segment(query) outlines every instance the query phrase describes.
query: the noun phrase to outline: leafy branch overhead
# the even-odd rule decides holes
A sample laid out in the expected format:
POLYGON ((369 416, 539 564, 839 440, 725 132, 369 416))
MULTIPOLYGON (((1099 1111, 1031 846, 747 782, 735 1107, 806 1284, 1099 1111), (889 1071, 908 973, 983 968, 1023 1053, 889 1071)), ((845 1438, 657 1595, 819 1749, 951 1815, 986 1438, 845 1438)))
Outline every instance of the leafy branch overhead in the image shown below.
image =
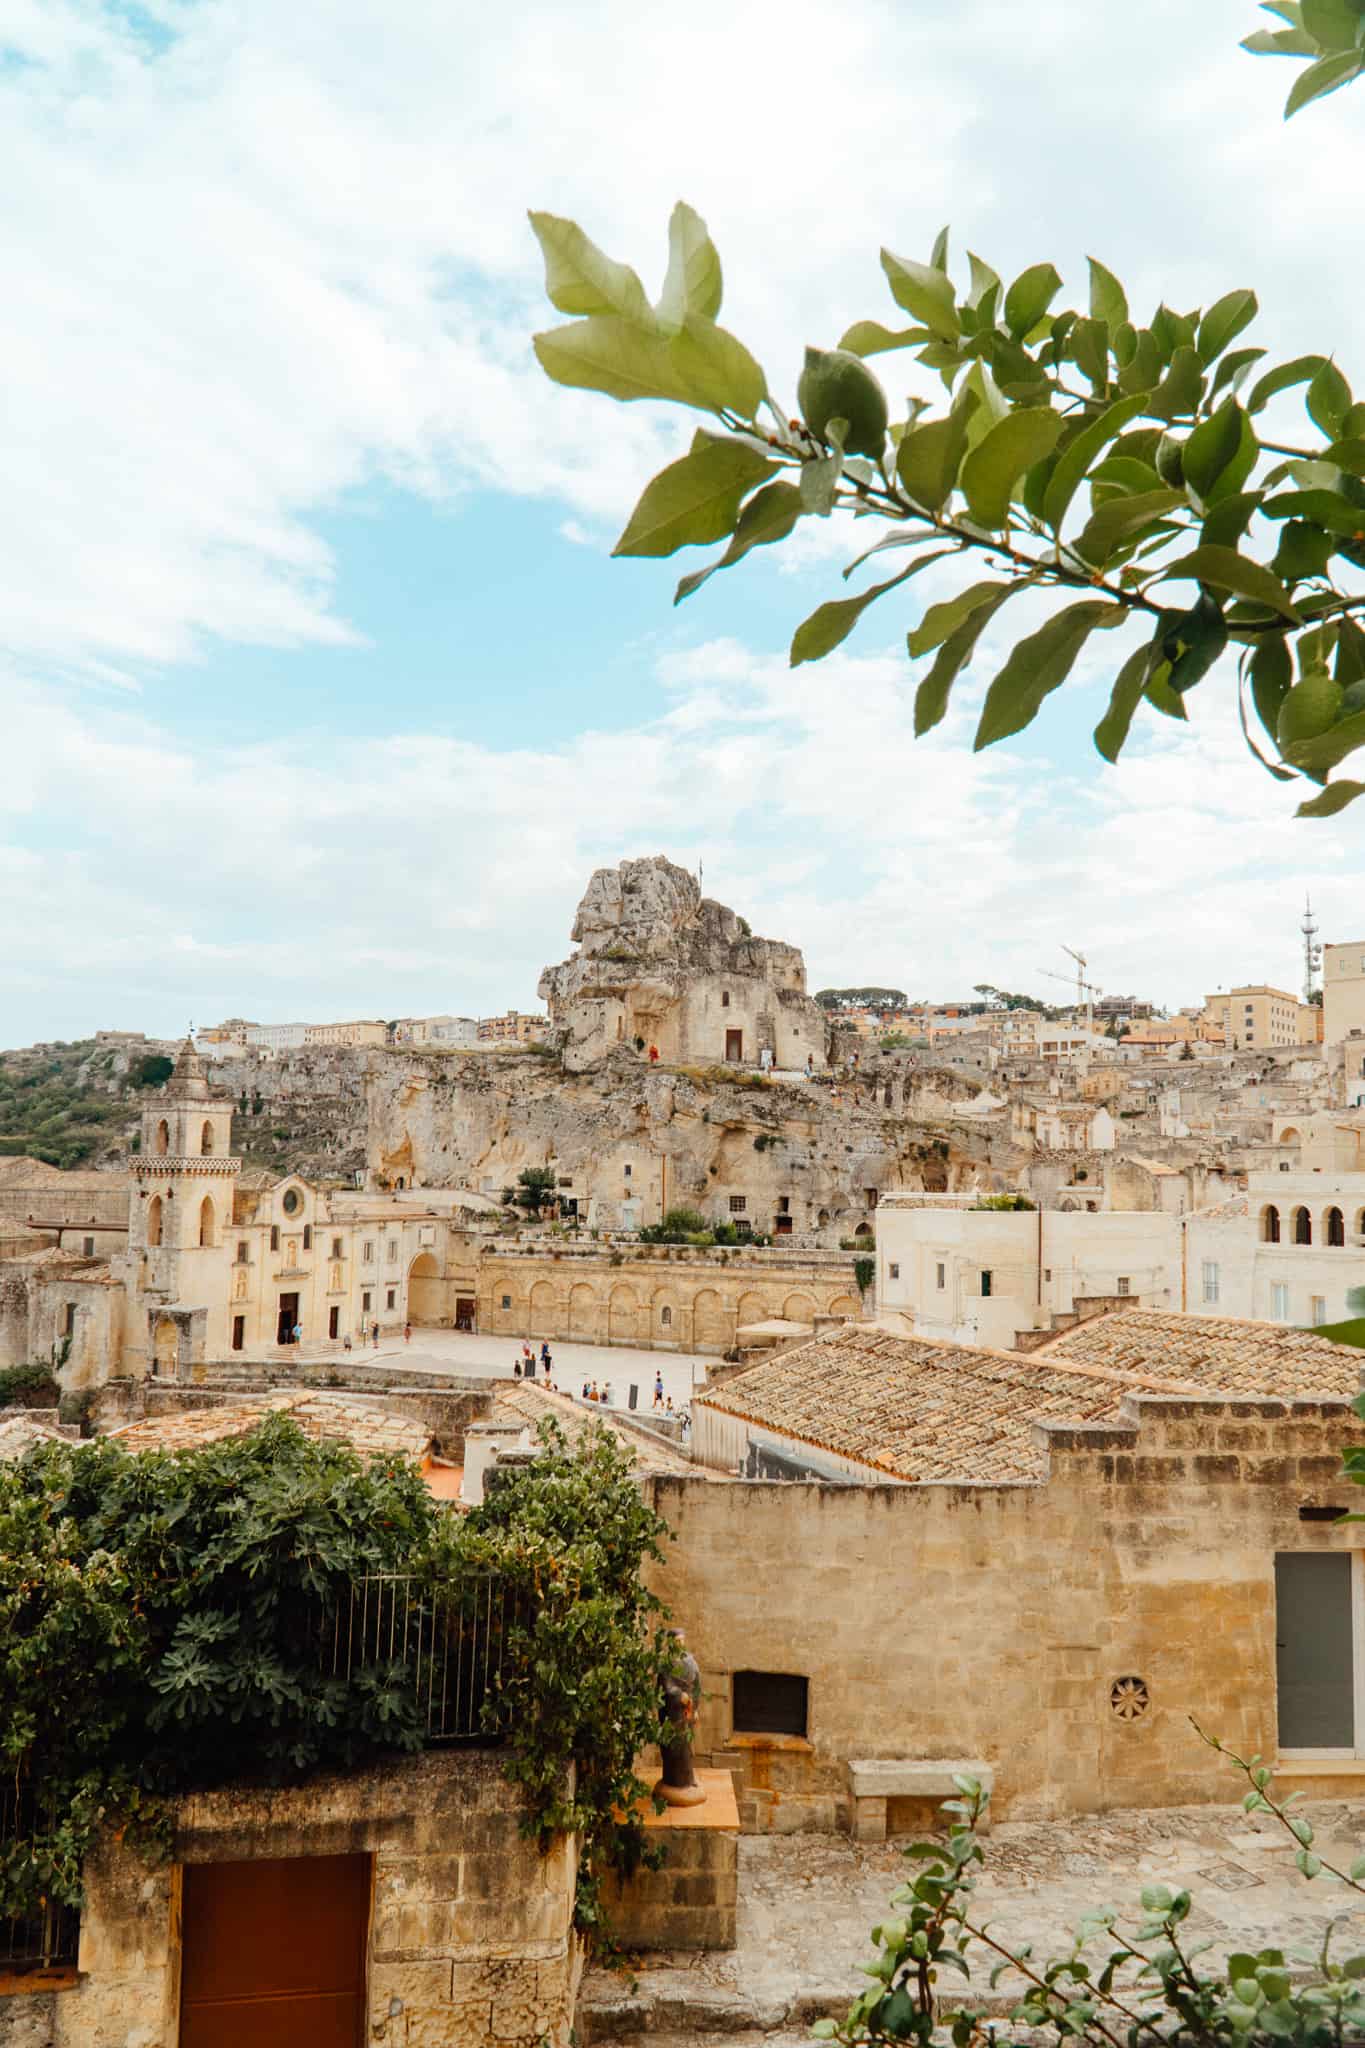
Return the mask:
MULTIPOLYGON (((924 262, 883 249, 881 263, 898 324, 856 319, 833 347, 807 348, 794 411, 776 402, 759 362, 719 321, 721 262, 698 214, 680 203, 670 221, 667 278, 653 305, 635 271, 606 257, 574 222, 533 212, 551 302, 572 321, 535 336, 536 355, 551 378, 619 398, 669 400, 705 415, 687 452, 648 483, 615 551, 645 558, 723 542, 715 559, 681 577, 675 603, 754 550, 786 540, 801 520, 842 514, 875 526, 844 578, 888 554, 887 573, 819 606, 792 638, 792 665, 822 658, 845 640, 868 609, 893 595, 903 617, 920 570, 961 571, 952 593, 909 610, 906 650, 918 673, 914 728, 923 735, 945 718, 954 685, 1010 600, 1027 591, 1036 609, 988 687, 974 741, 978 749, 1026 729, 1093 641, 1113 676, 1110 703, 1093 736, 1102 756, 1115 761, 1141 708, 1184 720, 1187 695, 1235 648, 1239 718, 1250 750, 1275 778, 1316 784, 1299 815, 1332 816, 1365 787, 1330 775, 1365 738, 1365 405, 1326 352, 1277 363, 1245 337, 1259 310, 1251 289, 1230 290, 1204 309, 1135 316, 1120 278, 1093 258, 1083 305, 1063 305, 1061 276, 1045 261, 1007 282, 974 252, 955 276, 945 230, 924 262), (870 357, 912 356, 925 388, 896 419, 870 357), (1062 600, 1038 623, 1037 599, 1062 600)), ((1327 89, 1324 61, 1340 84, 1365 62, 1365 0, 1287 0, 1270 8, 1286 26, 1247 45, 1316 57, 1296 88, 1297 105, 1327 89)))
POLYGON ((1285 115, 1287 119, 1311 102, 1355 80, 1365 68, 1365 0, 1263 0, 1263 11, 1277 19, 1281 26, 1256 32, 1244 40, 1242 47, 1254 54, 1280 55, 1311 60, 1298 76, 1286 102, 1285 115))

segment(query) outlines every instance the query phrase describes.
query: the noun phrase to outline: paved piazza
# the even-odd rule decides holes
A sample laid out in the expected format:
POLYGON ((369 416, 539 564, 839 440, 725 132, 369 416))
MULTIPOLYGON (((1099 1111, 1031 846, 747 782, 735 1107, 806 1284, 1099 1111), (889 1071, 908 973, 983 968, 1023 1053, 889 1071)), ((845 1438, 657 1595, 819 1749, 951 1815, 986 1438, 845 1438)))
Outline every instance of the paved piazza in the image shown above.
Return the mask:
MULTIPOLYGON (((666 1398, 672 1398, 676 1410, 686 1406, 706 1375, 708 1359, 671 1352, 550 1340, 554 1385, 579 1397, 584 1379, 611 1386, 615 1407, 626 1410, 631 1384, 638 1388, 638 1407, 646 1413, 651 1412, 656 1372, 663 1377, 666 1398)), ((459 1373, 472 1377, 509 1377, 521 1349, 521 1339, 456 1332, 446 1329, 415 1329, 410 1343, 381 1334, 380 1346, 349 1354, 348 1362, 361 1360, 374 1365, 459 1373)), ((335 1347, 304 1346, 302 1357, 337 1356, 335 1347)), ((541 1341, 527 1338, 538 1357, 541 1341)), ((274 1350, 272 1359, 284 1355, 274 1350)))
MULTIPOLYGON (((1112 1904, 1132 1927, 1140 1886, 1159 1882, 1192 1891, 1191 1940, 1212 1943, 1211 1962, 1237 1950, 1279 1945, 1287 1952, 1319 1946, 1328 1920, 1342 1918, 1334 1946, 1341 1957, 1365 1950, 1365 1898, 1323 1878, 1307 1882, 1294 1868, 1295 1843, 1267 1817, 1249 1818, 1237 1807, 1112 1812, 1086 1821, 999 1823, 984 1843, 986 1859, 974 1915, 1011 1946, 1032 1942, 1035 1958, 1064 1952, 1083 1913, 1112 1904)), ((706 2031, 717 2044, 760 2034, 801 2039, 814 2018, 842 2013, 865 1983, 859 1967, 872 1954, 868 1936, 907 1869, 896 1843, 858 1846, 842 1836, 795 1834, 740 1837, 738 1947, 731 1953, 647 1957, 630 1981, 607 1971, 590 1972, 580 2013, 580 2037, 592 2040, 644 2030, 654 2040, 706 2031)), ((1298 1808, 1314 1822, 1320 1854, 1346 1868, 1365 1848, 1365 1804, 1316 1802, 1298 1808)), ((994 1958, 978 1948, 982 1998, 994 1958)), ((1012 2002, 1006 1980, 989 2006, 1006 2012, 1012 2002)))

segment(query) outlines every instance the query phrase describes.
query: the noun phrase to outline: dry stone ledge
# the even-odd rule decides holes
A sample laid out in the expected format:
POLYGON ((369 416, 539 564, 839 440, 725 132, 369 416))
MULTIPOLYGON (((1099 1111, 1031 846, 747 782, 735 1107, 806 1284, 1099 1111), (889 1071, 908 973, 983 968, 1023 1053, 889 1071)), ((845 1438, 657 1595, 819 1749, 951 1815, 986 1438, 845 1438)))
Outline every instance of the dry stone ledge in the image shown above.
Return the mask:
MULTIPOLYGON (((893 1799, 937 1801, 961 1796, 955 1779, 964 1776, 974 1779, 988 1795, 994 1790, 994 1768, 982 1759, 859 1759, 848 1761, 851 1833, 856 1841, 885 1841, 887 1834, 888 1802, 893 1799)), ((980 1826, 982 1833, 989 1830, 989 1809, 980 1826)))

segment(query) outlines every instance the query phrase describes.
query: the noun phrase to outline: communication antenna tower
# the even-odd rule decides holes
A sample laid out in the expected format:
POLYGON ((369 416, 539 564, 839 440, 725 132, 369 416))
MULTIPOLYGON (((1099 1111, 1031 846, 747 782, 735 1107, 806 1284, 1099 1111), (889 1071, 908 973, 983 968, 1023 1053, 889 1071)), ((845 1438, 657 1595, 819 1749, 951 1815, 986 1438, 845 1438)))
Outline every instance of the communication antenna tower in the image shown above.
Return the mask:
POLYGON ((1311 1003, 1315 986, 1315 978, 1322 961, 1322 947, 1317 938, 1319 927, 1312 910, 1310 897, 1306 894, 1304 915, 1301 925, 1304 949, 1304 1002, 1311 1003))

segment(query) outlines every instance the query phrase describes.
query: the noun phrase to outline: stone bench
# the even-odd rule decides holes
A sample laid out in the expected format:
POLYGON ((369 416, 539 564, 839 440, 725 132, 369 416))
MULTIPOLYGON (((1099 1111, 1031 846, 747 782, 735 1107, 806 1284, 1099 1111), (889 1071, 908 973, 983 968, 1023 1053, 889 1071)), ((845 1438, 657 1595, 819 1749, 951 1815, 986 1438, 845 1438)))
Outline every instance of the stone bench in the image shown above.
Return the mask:
MULTIPOLYGON (((903 1798, 937 1802, 962 1796, 954 1781, 955 1776, 973 1777, 988 1794, 994 1790, 993 1767, 981 1759, 852 1760, 848 1763, 850 1827, 853 1838, 859 1841, 883 1841, 887 1838, 888 1801, 903 1798)), ((981 1832, 989 1831, 989 1808, 981 1823, 981 1832)))

